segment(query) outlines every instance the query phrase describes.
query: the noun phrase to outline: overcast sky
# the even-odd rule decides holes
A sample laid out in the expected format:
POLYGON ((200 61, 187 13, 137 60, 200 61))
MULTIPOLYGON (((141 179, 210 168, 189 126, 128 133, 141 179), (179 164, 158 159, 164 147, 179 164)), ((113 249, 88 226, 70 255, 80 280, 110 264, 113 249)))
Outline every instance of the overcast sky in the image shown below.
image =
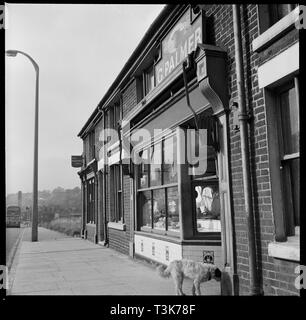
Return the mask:
MULTIPOLYGON (((93 4, 89 5, 61 4, 41 5, 19 4, 8 4, 8 27, 6 31, 6 49, 14 49, 24 51, 33 57, 40 66, 39 143, 39 190, 52 189, 57 187, 72 188, 81 184, 77 173, 79 169, 71 167, 71 155, 80 155, 82 151, 82 141, 77 134, 114 80, 152 22, 162 10, 163 5, 115 5, 93 4)), ((33 176, 35 77, 34 68, 25 56, 19 55, 14 58, 6 57, 6 193, 25 192, 32 192, 33 176)))

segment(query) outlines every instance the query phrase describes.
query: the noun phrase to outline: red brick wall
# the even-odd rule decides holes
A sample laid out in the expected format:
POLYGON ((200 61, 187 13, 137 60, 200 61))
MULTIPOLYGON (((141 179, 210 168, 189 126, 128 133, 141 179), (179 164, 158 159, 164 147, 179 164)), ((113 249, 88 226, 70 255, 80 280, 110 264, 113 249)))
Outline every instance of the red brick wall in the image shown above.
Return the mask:
MULTIPOLYGON (((274 224, 269 169, 269 159, 267 143, 266 108, 263 92, 258 86, 257 71, 259 63, 259 54, 252 52, 252 40, 259 35, 257 6, 256 4, 243 5, 242 14, 242 28, 243 52, 247 106, 254 117, 250 125, 250 147, 254 212, 255 210, 257 252, 260 280, 264 294, 299 294, 294 285, 295 276, 294 271, 296 263, 272 258, 268 256, 268 243, 274 240, 274 224)), ((247 222, 245 218, 240 141, 240 133, 235 133, 232 129, 232 115, 230 115, 230 153, 233 193, 236 251, 240 294, 249 294, 249 276, 247 222)), ((231 5, 211 5, 207 11, 207 15, 212 17, 209 30, 209 38, 216 45, 226 49, 228 56, 228 71, 230 106, 237 96, 237 87, 235 69, 235 52, 232 15, 231 5)), ((269 59, 297 39, 296 31, 281 40, 281 44, 275 44, 272 49, 266 50, 262 56, 261 61, 269 59)))
MULTIPOLYGON (((130 222, 130 176, 124 176, 123 186, 123 190, 124 216, 124 222, 126 225, 126 231, 117 230, 113 229, 109 229, 109 246, 114 249, 127 254, 129 253, 130 229, 131 229, 130 222)), ((129 112, 136 106, 137 102, 136 81, 132 80, 122 94, 123 118, 129 112)), ((109 202, 110 210, 114 210, 113 207, 112 201, 109 196, 109 202)), ((109 182, 108 192, 112 192, 111 181, 109 182)))
MULTIPOLYGON (((130 229, 130 180, 129 176, 124 176, 124 185, 123 194, 124 200, 123 198, 124 206, 124 222, 126 225, 126 229, 125 231, 109 228, 109 247, 126 254, 129 254, 130 229)), ((110 201, 110 206, 111 210, 114 210, 112 201, 110 201)), ((110 187, 111 189, 111 184, 110 187)))

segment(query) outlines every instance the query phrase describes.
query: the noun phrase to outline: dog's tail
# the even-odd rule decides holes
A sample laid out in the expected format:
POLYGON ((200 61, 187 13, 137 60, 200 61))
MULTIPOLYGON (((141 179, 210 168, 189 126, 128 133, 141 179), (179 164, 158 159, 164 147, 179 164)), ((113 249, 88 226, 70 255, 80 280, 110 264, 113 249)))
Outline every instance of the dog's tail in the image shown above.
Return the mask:
POLYGON ((160 276, 165 278, 169 277, 171 273, 170 274, 170 269, 168 265, 168 267, 161 265, 157 267, 157 271, 160 276))

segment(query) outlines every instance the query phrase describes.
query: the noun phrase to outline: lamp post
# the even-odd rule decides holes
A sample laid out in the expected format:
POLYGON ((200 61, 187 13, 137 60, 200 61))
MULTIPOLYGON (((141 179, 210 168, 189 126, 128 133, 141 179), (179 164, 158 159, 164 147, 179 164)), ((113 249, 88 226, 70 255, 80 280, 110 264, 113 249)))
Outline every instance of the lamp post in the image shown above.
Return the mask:
POLYGON ((34 141, 34 154, 33 175, 33 194, 32 217, 32 242, 38 241, 38 128, 39 96, 39 67, 32 57, 25 53, 21 51, 17 50, 7 50, 6 53, 7 56, 15 57, 19 53, 25 56, 30 60, 34 67, 36 74, 36 81, 35 104, 35 118, 34 141))

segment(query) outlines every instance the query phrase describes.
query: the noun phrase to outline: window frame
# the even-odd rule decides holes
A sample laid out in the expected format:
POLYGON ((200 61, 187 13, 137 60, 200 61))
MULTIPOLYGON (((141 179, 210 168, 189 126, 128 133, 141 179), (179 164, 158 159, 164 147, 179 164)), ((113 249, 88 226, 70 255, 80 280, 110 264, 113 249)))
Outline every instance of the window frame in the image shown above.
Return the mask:
POLYGON ((295 218, 293 194, 292 190, 291 181, 290 164, 291 160, 300 159, 300 151, 293 153, 289 154, 285 153, 284 142, 285 129, 283 128, 282 119, 282 110, 281 112, 282 105, 281 98, 281 94, 293 88, 294 87, 297 106, 299 110, 299 103, 298 76, 295 76, 294 79, 289 80, 284 84, 274 89, 273 93, 275 101, 276 115, 276 121, 278 137, 278 149, 280 162, 279 165, 279 171, 281 183, 281 187, 283 207, 283 211, 285 227, 285 233, 286 237, 294 236, 296 228, 295 222, 295 218), (288 193, 291 195, 289 196, 285 195, 288 193), (283 182, 286 181, 287 183, 283 182))
MULTIPOLYGON (((193 233, 194 237, 201 238, 205 238, 214 239, 216 238, 221 239, 221 231, 219 231, 199 232, 197 226, 197 220, 196 203, 195 198, 192 207, 192 215, 193 229, 193 233)), ((192 180, 191 183, 192 186, 191 189, 193 193, 195 185, 206 185, 213 184, 217 186, 219 195, 220 195, 219 188, 219 180, 217 176, 216 175, 212 175, 210 176, 204 177, 192 180)), ((220 209, 220 225, 221 223, 221 207, 220 209)))
POLYGON ((95 177, 93 177, 87 180, 86 179, 87 197, 87 223, 96 223, 95 214, 95 177))
MULTIPOLYGON (((137 226, 137 230, 161 235, 165 235, 173 237, 180 237, 182 230, 181 221, 179 221, 180 228, 178 232, 174 231, 168 230, 168 199, 168 188, 177 188, 177 192, 179 193, 179 188, 178 173, 176 178, 176 182, 164 184, 164 141, 169 138, 174 137, 177 139, 175 132, 170 134, 150 143, 150 144, 142 147, 141 150, 148 150, 149 158, 151 153, 150 151, 153 144, 160 144, 161 148, 161 184, 157 185, 151 186, 151 164, 148 164, 148 187, 141 188, 140 183, 140 172, 142 164, 139 163, 136 178, 136 191, 137 211, 137 215, 138 221, 137 226), (154 228, 154 224, 153 201, 153 194, 155 190, 163 190, 165 195, 165 229, 163 230, 158 229, 154 228), (143 226, 140 225, 139 221, 141 221, 140 216, 142 215, 142 211, 140 208, 140 192, 150 192, 151 210, 151 227, 143 226)), ((176 149, 177 147, 177 140, 176 141, 176 149)), ((177 152, 177 148, 176 150, 173 152, 177 152)), ((179 194, 178 197, 179 200, 179 194)))
POLYGON ((122 173, 122 166, 119 164, 115 164, 111 167, 112 173, 112 177, 113 185, 112 183, 113 191, 113 195, 114 215, 112 218, 113 222, 120 223, 124 223, 124 211, 123 202, 122 173))
POLYGON ((148 95, 156 86, 155 71, 155 65, 153 62, 149 67, 144 70, 143 75, 143 89, 144 97, 148 95), (152 71, 153 82, 153 86, 149 89, 149 83, 151 80, 150 76, 149 76, 152 71))
POLYGON ((280 3, 282 4, 258 4, 259 25, 259 34, 262 34, 281 20, 291 12, 299 5, 297 4, 284 4, 280 3), (279 14, 275 12, 279 11, 278 10, 278 7, 275 6, 279 6, 282 5, 288 6, 288 11, 285 15, 281 16, 275 16, 279 14))

